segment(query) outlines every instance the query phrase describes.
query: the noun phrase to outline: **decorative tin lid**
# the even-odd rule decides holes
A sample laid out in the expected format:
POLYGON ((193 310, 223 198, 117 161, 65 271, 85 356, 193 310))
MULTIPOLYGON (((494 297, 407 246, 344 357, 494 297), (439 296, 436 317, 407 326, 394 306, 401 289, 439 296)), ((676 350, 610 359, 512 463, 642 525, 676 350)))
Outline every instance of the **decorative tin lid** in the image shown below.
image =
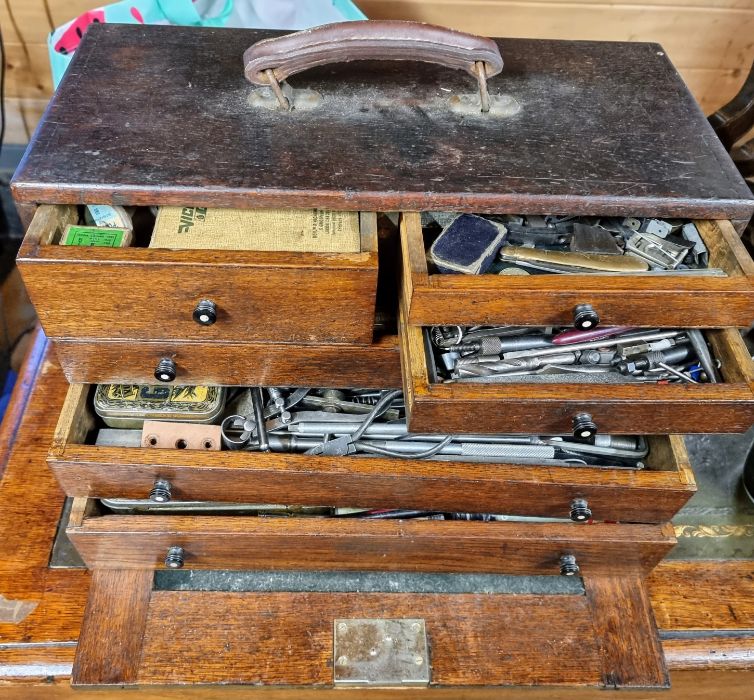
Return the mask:
POLYGON ((255 42, 280 33, 243 30, 101 24, 90 27, 14 178, 14 194, 21 202, 148 204, 247 207, 321 207, 355 210, 458 210, 482 212, 591 213, 748 219, 754 210, 752 195, 661 47, 657 44, 496 39, 505 64, 501 72, 486 79, 492 107, 486 114, 479 109, 477 83, 468 73, 429 63, 369 60, 319 66, 291 76, 282 86, 295 105, 291 112, 280 109, 271 88, 252 85, 244 75, 243 53, 255 42))

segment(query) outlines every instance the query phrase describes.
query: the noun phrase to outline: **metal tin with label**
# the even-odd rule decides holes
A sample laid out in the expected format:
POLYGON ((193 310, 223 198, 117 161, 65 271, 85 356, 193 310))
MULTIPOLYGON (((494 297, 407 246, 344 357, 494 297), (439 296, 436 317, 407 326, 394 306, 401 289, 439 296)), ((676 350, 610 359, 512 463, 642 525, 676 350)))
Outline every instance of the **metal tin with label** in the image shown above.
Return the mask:
POLYGON ((225 389, 221 387, 205 386, 166 386, 115 384, 99 384, 94 395, 94 410, 108 426, 116 428, 140 428, 145 420, 182 421, 200 423, 211 423, 220 417, 225 401, 225 389))

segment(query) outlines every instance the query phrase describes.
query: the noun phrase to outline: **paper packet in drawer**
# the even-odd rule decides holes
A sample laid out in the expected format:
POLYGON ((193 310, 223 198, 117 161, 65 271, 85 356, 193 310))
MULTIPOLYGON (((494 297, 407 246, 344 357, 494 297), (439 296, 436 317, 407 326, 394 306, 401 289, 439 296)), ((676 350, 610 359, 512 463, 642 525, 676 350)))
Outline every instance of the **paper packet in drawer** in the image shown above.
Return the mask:
POLYGON ((361 252, 359 212, 312 209, 260 209, 252 210, 194 207, 161 207, 157 216, 150 244, 151 248, 275 251, 337 253, 361 252))
POLYGON ((145 420, 181 421, 199 423, 211 423, 219 418, 225 403, 225 391, 224 387, 202 386, 166 386, 115 384, 99 384, 94 395, 94 410, 108 426, 116 428, 139 429, 145 420))
POLYGON ((78 225, 67 225, 60 241, 61 245, 96 247, 127 247, 131 245, 132 239, 132 230, 125 228, 117 227, 102 227, 78 225))

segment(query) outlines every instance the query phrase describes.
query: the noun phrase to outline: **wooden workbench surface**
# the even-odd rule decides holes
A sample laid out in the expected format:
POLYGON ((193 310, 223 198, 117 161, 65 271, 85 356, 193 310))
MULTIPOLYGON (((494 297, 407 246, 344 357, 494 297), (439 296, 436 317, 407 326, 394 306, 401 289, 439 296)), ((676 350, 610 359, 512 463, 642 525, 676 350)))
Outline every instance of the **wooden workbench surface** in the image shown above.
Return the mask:
MULTIPOLYGON (((0 697, 46 698, 73 693, 68 683, 89 584, 89 574, 83 569, 54 569, 47 567, 64 499, 44 460, 68 385, 41 332, 34 342, 0 433, 0 464, 6 466, 0 485, 0 697)), ((672 691, 632 692, 632 698, 717 698, 724 689, 727 700, 749 700, 754 686, 754 560, 716 560, 712 561, 671 561, 661 564, 650 577, 652 600, 671 676, 672 691)), ((522 696, 528 699, 605 697, 605 691, 574 689, 505 691, 480 689, 474 697, 522 696)), ((249 688, 139 689, 139 698, 248 696, 249 688)), ((302 697, 302 690, 265 689, 265 698, 302 697)), ((429 693, 438 697, 457 697, 457 691, 434 689, 429 693)), ((345 696, 341 690, 311 690, 311 694, 345 696)), ((375 698, 393 697, 396 691, 371 691, 375 698)), ((87 699, 118 691, 85 691, 87 699)))

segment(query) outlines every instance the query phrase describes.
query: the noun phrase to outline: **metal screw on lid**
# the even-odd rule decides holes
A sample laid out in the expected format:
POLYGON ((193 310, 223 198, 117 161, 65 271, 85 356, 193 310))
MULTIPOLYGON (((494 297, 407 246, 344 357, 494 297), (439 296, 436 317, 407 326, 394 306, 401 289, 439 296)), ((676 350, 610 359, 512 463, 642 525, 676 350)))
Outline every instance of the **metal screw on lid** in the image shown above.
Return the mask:
POLYGON ((214 324, 217 319, 217 309, 216 304, 211 300, 207 299, 203 299, 198 302, 193 312, 193 319, 197 324, 208 326, 214 324))
POLYGON ((185 553, 183 548, 179 546, 171 546, 169 549, 164 562, 166 567, 175 569, 182 568, 184 564, 184 557, 185 553))

